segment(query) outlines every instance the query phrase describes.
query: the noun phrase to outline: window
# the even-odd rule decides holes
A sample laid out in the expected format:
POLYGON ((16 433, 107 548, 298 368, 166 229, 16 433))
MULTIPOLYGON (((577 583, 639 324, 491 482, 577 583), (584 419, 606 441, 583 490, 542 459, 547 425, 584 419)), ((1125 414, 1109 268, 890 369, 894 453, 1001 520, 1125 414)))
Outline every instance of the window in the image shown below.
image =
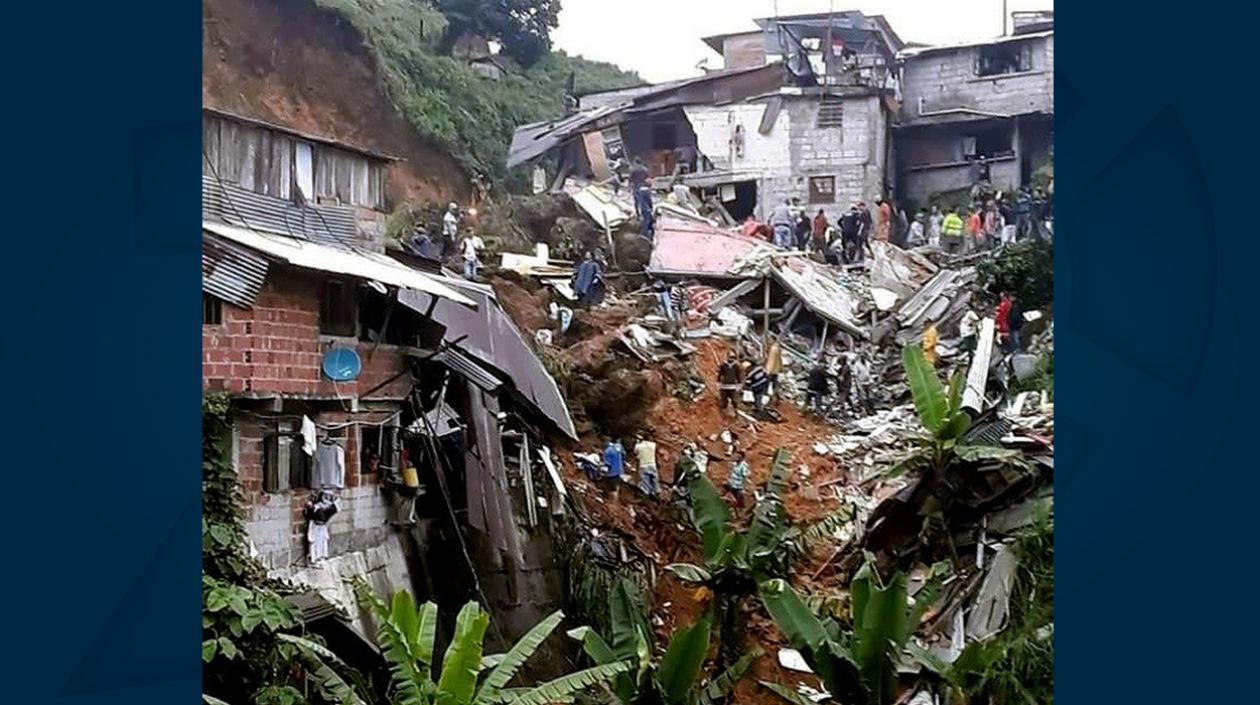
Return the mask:
POLYGON ((817 127, 822 128, 826 128, 835 127, 839 128, 843 126, 843 99, 835 97, 824 97, 820 103, 817 121, 817 127))
POLYGON ((1032 70, 1032 42, 1005 42, 980 47, 976 57, 975 70, 976 76, 990 76, 1023 72, 1032 70))
POLYGON ((203 325, 218 325, 222 323, 222 301, 212 295, 203 292, 203 325))
POLYGON ((342 336, 352 336, 356 335, 357 291, 352 283, 344 281, 329 281, 325 283, 320 312, 320 332, 327 335, 342 336))
POLYGON ((831 176, 823 176, 821 177, 810 177, 809 182, 809 203, 835 203, 835 177, 831 176))
POLYGON ((675 149, 678 145, 677 128, 672 122, 657 122, 652 124, 651 129, 651 140, 653 149, 660 150, 675 149))
POLYGON ((263 440, 263 491, 269 493, 283 492, 295 487, 304 487, 309 485, 310 459, 303 450, 303 438, 300 434, 299 425, 292 420, 278 423, 276 432, 266 435, 263 440))
POLYGON ((396 436, 398 429, 394 426, 376 426, 360 425, 359 429, 360 437, 360 474, 368 475, 380 472, 386 474, 397 474, 398 469, 396 436))

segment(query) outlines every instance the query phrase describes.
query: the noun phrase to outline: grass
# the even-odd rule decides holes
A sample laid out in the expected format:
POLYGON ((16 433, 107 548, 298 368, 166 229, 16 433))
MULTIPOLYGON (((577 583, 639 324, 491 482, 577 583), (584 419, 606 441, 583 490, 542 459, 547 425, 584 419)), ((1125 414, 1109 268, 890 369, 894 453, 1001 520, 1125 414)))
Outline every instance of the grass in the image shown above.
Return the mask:
POLYGON ((421 135, 453 156, 470 172, 479 172, 500 183, 509 177, 504 165, 513 130, 519 125, 561 116, 566 80, 573 71, 577 93, 616 88, 642 83, 638 76, 607 63, 593 62, 554 50, 526 70, 512 69, 500 82, 480 78, 460 61, 441 54, 437 49, 447 24, 441 13, 425 0, 314 0, 318 5, 338 11, 363 34, 385 77, 392 102, 421 135))

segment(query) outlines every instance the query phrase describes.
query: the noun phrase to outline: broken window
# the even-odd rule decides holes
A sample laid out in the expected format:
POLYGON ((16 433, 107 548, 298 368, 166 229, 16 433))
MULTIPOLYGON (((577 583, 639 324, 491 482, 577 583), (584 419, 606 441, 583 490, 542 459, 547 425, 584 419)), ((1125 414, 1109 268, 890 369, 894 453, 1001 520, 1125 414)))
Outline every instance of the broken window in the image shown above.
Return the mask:
POLYGON ((1009 125, 1001 125, 995 127, 979 130, 962 138, 963 154, 965 159, 973 159, 981 157, 988 158, 1011 155, 1013 151, 1013 128, 1009 125))
POLYGON ((997 44, 982 46, 978 49, 975 65, 975 72, 977 76, 989 76, 1022 72, 1032 70, 1032 42, 1005 42, 997 44))
POLYGON ((809 202, 812 204, 835 203, 835 176, 823 176, 809 178, 809 202))
POLYGON ((381 472, 387 475, 397 474, 398 469, 397 454, 397 436, 398 428, 394 426, 359 426, 360 440, 360 474, 374 474, 381 472))
POLYGON ((843 99, 836 97, 824 97, 820 103, 817 122, 817 128, 843 127, 843 99))
POLYGON ((338 280, 325 281, 320 311, 320 332, 325 335, 344 336, 356 335, 357 291, 352 283, 338 280))
POLYGON ((212 295, 203 292, 203 325, 218 325, 222 323, 222 301, 212 295))
POLYGON ((306 487, 309 483, 310 459, 303 450, 303 441, 297 421, 283 421, 278 423, 276 432, 268 434, 263 438, 263 477, 262 488, 264 492, 271 493, 283 492, 295 487, 306 487))

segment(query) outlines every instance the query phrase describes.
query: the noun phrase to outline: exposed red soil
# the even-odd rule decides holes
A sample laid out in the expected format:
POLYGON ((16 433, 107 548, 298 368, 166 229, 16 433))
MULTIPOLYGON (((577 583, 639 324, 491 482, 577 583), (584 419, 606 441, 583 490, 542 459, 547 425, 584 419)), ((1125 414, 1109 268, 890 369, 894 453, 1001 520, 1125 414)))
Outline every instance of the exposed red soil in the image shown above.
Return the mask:
POLYGON ((319 8, 310 0, 203 0, 203 105, 286 126, 403 159, 389 168, 388 180, 391 202, 465 200, 470 192, 469 180, 456 160, 420 137, 410 123, 399 114, 390 99, 382 77, 359 32, 335 11, 319 8))

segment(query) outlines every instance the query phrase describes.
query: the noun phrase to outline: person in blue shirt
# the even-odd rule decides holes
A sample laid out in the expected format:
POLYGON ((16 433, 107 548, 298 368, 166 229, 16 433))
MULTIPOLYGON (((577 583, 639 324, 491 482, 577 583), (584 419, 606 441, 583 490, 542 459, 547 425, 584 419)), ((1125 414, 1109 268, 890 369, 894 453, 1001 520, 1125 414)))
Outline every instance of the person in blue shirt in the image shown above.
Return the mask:
POLYGON ((605 469, 606 489, 611 489, 615 494, 620 484, 624 466, 625 451, 620 441, 612 438, 608 443, 603 452, 603 457, 605 469))

